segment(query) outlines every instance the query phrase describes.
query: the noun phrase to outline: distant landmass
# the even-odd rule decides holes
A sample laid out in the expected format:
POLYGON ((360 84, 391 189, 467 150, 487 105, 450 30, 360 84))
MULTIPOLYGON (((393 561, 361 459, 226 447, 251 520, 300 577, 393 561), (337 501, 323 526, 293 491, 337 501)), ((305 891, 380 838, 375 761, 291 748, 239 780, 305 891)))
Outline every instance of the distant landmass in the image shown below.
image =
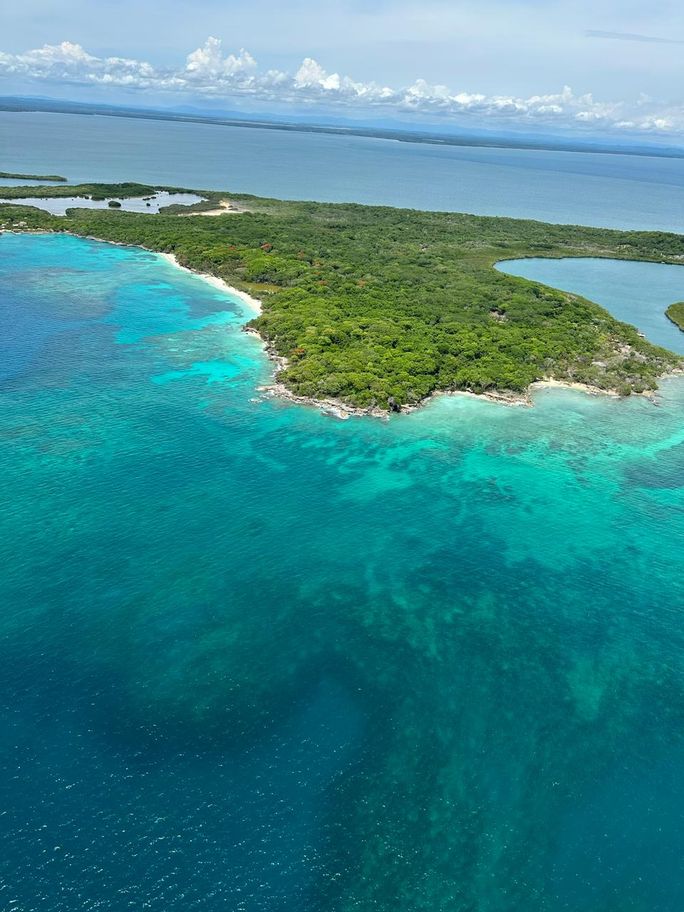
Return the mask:
POLYGON ((48 182, 66 182, 67 178, 60 175, 42 175, 0 171, 0 179, 22 180, 48 182))
POLYGON ((362 126, 355 124, 314 123, 303 120, 294 121, 278 118, 274 115, 264 118, 215 115, 187 110, 167 110, 67 101, 38 97, 7 97, 0 97, 0 111, 17 112, 37 112, 94 115, 140 119, 210 124, 224 126, 306 133, 349 135, 413 143, 470 147, 484 147, 545 151, 558 151, 649 156, 669 158, 684 158, 684 149, 672 146, 611 142, 589 139, 578 140, 558 137, 486 133, 442 133, 432 130, 413 130, 405 128, 362 126))

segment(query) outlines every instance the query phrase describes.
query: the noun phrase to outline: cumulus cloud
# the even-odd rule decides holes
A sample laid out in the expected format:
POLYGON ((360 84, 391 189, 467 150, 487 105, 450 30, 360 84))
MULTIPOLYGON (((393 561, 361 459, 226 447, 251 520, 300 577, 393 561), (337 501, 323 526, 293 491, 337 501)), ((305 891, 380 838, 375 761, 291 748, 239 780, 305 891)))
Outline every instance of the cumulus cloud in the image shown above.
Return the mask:
POLYGON ((209 37, 203 46, 191 52, 179 68, 161 68, 144 61, 118 57, 96 57, 80 46, 67 41, 18 54, 0 53, 0 77, 16 77, 41 82, 90 86, 108 86, 131 90, 160 92, 195 98, 232 98, 240 96, 283 104, 343 107, 360 112, 380 108, 400 114, 429 115, 445 118, 469 115, 536 127, 584 125, 624 131, 684 133, 684 107, 666 109, 643 94, 632 103, 599 101, 590 94, 577 95, 567 85, 560 92, 522 97, 455 91, 444 85, 432 84, 418 77, 410 86, 394 88, 373 82, 357 81, 348 76, 327 72, 318 61, 307 57, 293 74, 279 70, 261 70, 248 50, 225 53, 220 39, 209 37))
POLYGON ((193 74, 203 77, 217 78, 226 77, 252 72, 257 68, 256 60, 243 48, 236 54, 223 55, 221 40, 210 36, 203 47, 197 49, 188 55, 185 70, 186 75, 193 74))

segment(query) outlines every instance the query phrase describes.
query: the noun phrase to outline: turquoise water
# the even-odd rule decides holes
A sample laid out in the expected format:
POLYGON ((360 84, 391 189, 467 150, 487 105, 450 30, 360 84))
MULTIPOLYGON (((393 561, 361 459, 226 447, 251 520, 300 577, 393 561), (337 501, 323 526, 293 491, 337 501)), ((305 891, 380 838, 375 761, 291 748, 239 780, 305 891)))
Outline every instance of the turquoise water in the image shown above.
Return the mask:
POLYGON ((684 381, 664 383, 658 407, 640 398, 622 401, 554 391, 539 393, 533 409, 509 408, 464 397, 444 397, 408 417, 340 422, 308 409, 260 399, 255 389, 270 373, 257 341, 241 332, 242 305, 150 253, 62 236, 4 236, 0 237, 0 290, 3 352, 0 545, 1 800, 0 907, 25 912, 180 910, 451 912, 674 912, 684 906, 681 848, 684 831, 684 583, 680 567, 684 525, 684 381))
POLYGON ((4 171, 63 174, 73 181, 138 181, 201 189, 219 189, 280 198, 362 203, 529 218, 562 223, 684 232, 684 160, 623 155, 423 145, 351 136, 290 133, 280 131, 82 115, 0 112, 0 160, 4 171))
POLYGON ((550 259, 531 258, 501 262, 497 268, 505 273, 526 278, 574 293, 600 303, 619 319, 636 326, 652 342, 684 356, 684 333, 665 316, 666 309, 675 302, 684 301, 684 270, 681 266, 639 262, 628 262, 610 259, 582 258, 550 259))

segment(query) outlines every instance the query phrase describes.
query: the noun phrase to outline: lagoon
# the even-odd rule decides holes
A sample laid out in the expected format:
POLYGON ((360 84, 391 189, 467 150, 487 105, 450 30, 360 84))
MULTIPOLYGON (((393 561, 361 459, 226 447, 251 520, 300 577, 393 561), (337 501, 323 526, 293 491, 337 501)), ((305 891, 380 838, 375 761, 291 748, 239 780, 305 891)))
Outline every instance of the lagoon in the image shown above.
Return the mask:
POLYGON ((501 272, 535 281, 579 295, 601 304, 617 319, 634 325, 652 342, 684 356, 684 333, 666 317, 665 312, 669 305, 684 300, 684 267, 675 265, 593 258, 570 258, 560 259, 528 258, 501 262, 496 266, 501 272))
MULTIPOLYGON (((541 391, 530 410, 446 395, 408 416, 340 421, 257 394, 271 370, 257 341, 240 330, 248 316, 239 302, 149 252, 64 236, 0 235, 0 330, 13 366, 2 381, 0 559, 2 719, 0 750, 0 880, 9 908, 46 912, 83 907, 264 912, 370 909, 589 912, 610 908, 673 912, 684 891, 681 870, 684 686, 680 544, 684 529, 684 383, 666 381, 657 406, 638 396, 622 401, 564 391, 541 391)), ((652 279, 639 290, 648 301, 652 279)))
MULTIPOLYGON (((146 198, 139 197, 114 198, 119 204, 117 208, 122 211, 146 214, 157 214, 162 208, 173 205, 189 206, 202 201, 202 197, 192 193, 158 191, 146 198)), ((3 200, 0 196, 0 204, 7 203, 34 207, 58 216, 65 216, 68 209, 73 208, 100 209, 107 209, 111 198, 97 200, 87 197, 28 197, 3 200)))

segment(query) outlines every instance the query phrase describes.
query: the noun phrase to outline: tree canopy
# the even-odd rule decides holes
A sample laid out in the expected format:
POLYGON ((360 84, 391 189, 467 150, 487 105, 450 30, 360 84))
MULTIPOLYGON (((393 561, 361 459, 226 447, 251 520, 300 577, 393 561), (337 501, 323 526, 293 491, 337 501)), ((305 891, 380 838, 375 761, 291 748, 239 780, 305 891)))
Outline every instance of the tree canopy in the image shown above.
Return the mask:
MULTIPOLYGON (((229 196, 250 210, 214 217, 69 209, 66 219, 25 207, 0 206, 0 224, 63 231, 174 253, 183 265, 215 275, 263 300, 263 313, 250 324, 287 363, 279 378, 293 393, 316 399, 334 398, 353 406, 385 409, 415 404, 438 390, 523 391, 533 382, 545 378, 574 381, 626 393, 656 388, 658 377, 678 363, 678 357, 646 341, 632 326, 619 322, 600 306, 578 296, 497 272, 493 264, 506 258, 590 256, 683 263, 684 237, 662 232, 634 232, 545 224, 532 221, 343 204, 275 201, 222 192, 195 191, 213 201, 229 196)), ((32 195, 59 195, 136 196, 162 189, 133 184, 30 188, 32 195)), ((15 197, 25 196, 28 188, 9 188, 15 197)))

